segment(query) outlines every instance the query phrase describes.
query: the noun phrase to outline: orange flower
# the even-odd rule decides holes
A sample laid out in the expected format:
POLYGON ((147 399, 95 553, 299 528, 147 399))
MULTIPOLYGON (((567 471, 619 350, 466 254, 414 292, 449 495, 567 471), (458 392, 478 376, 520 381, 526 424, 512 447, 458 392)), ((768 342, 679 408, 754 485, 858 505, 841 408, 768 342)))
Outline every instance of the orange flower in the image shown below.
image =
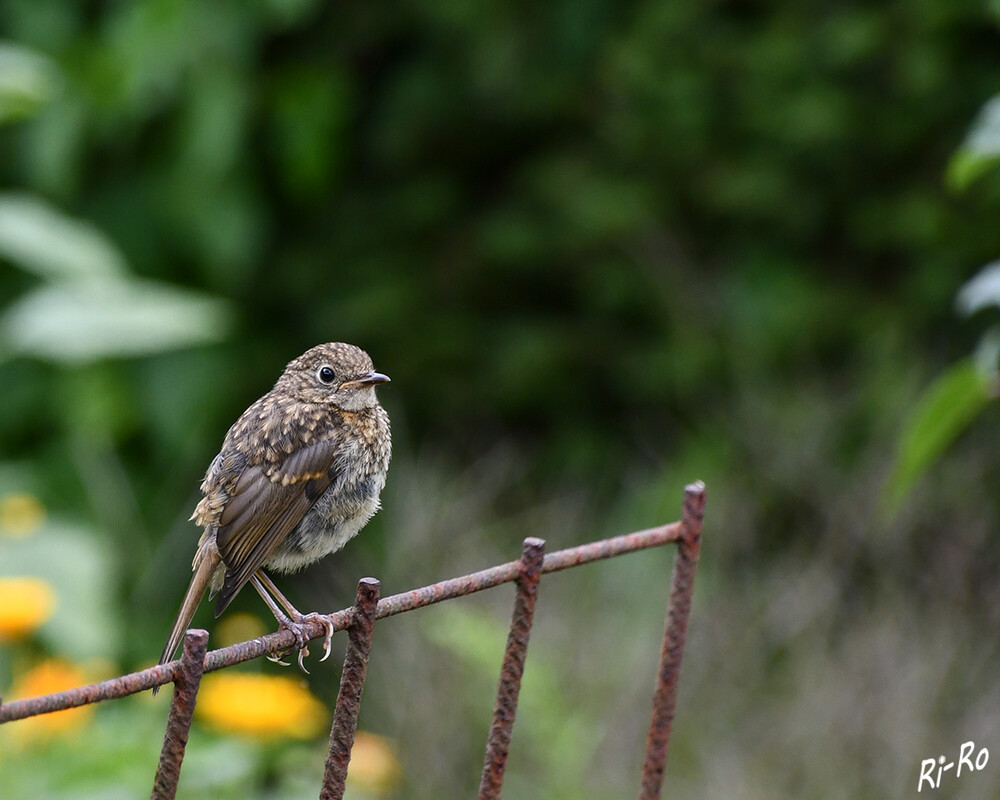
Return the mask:
POLYGON ((348 784, 377 797, 389 796, 400 779, 401 768, 392 742, 387 738, 358 730, 355 736, 355 740, 348 771, 348 784))
POLYGON ((219 674, 206 676, 202 682, 196 709, 199 719, 208 725, 222 731, 269 739, 285 737, 304 739, 312 738, 326 727, 329 715, 326 708, 308 689, 303 682, 291 678, 251 674, 219 674))
POLYGON ((31 577, 9 577, 0 579, 0 641, 8 641, 21 638, 37 629, 51 617, 56 605, 56 593, 49 583, 39 578, 31 577))
MULTIPOLYGON (((56 659, 47 659, 33 666, 16 681, 10 692, 10 697, 19 699, 41 696, 77 687, 87 683, 86 675, 78 666, 56 659)), ((13 723, 8 726, 12 737, 23 742, 36 740, 77 731, 91 719, 94 710, 92 705, 40 715, 13 723)))

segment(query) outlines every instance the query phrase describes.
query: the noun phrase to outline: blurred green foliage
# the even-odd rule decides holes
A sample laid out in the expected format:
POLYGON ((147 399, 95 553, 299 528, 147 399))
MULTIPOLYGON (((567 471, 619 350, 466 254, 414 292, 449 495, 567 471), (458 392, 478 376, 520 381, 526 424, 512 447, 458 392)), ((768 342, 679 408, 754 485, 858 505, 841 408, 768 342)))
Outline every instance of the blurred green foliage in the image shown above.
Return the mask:
MULTIPOLYGON (((396 455, 383 511, 356 544, 296 586, 318 608, 346 606, 355 576, 374 571, 393 592, 514 556, 520 536, 541 535, 554 547, 675 518, 684 481, 705 478, 711 510, 683 698, 700 716, 680 721, 672 763, 680 796, 827 797, 833 784, 852 797, 902 797, 923 758, 971 737, 995 720, 975 701, 1000 696, 989 674, 957 675, 965 702, 941 688, 957 677, 945 649, 972 664, 995 663, 996 647, 980 640, 999 612, 995 420, 968 407, 969 371, 919 406, 922 387, 974 348, 981 329, 953 315, 957 287, 1000 252, 1000 173, 992 162, 1000 62, 996 8, 979 1, 862 3, 582 1, 541 4, 452 2, 324 3, 306 0, 76 4, 55 0, 6 0, 0 10, 0 487, 39 497, 52 517, 20 556, 86 540, 114 604, 67 579, 68 597, 98 604, 121 670, 152 662, 179 598, 197 533, 187 521, 201 475, 235 416, 272 383, 284 362, 320 340, 359 343, 394 381, 382 394, 393 420, 396 455), (918 434, 906 489, 926 470, 935 490, 911 495, 892 522, 872 522, 907 410, 924 407, 929 435, 956 443, 945 459, 918 434), (942 517, 955 525, 944 557, 938 539, 942 517), (886 720, 896 720, 894 756, 885 756, 886 720), (843 716, 858 697, 874 698, 857 719, 843 716), (919 650, 936 635, 954 647, 919 650), (907 716, 930 697, 926 716, 907 716)), ((510 770, 516 787, 556 779, 564 795, 620 797, 620 777, 638 774, 630 731, 644 726, 661 608, 662 573, 634 564, 562 581, 568 595, 547 631, 564 649, 542 650, 527 740, 556 754, 510 770), (565 719, 581 692, 596 705, 565 719)), ((379 632, 390 665, 411 664, 409 679, 376 670, 365 700, 372 727, 403 739, 407 797, 453 796, 473 790, 480 742, 464 732, 484 723, 483 656, 474 610, 444 626, 379 632)), ((231 796, 245 796, 247 781, 288 790, 274 772, 260 778, 241 749, 231 796)), ((58 619, 27 650, 57 650, 58 619)), ((316 692, 331 700, 336 682, 313 680, 316 692)), ((13 660, 0 658, 0 685, 7 685, 13 660)), ((1 541, 0 574, 16 564, 1 541)))
POLYGON ((971 359, 964 359, 947 370, 928 389, 904 430, 904 435, 900 443, 898 460, 886 486, 886 507, 895 511, 917 480, 987 405, 992 398, 989 382, 971 359))
MULTIPOLYGON (((543 464, 582 477, 643 452, 649 465, 692 416, 719 412, 752 365, 785 373, 850 365, 875 315, 931 344, 957 283, 1000 248, 990 203, 947 195, 940 171, 1000 74, 994 27, 977 2, 951 2, 944 8, 741 4, 579 3, 534 7, 467 3, 420 3, 366 8, 349 4, 157 2, 87 14, 72 5, 13 1, 4 10, 7 35, 51 58, 63 75, 60 93, 33 120, 4 128, 2 181, 41 193, 110 235, 140 275, 222 294, 239 308, 236 334, 217 357, 259 365, 226 377, 215 414, 226 420, 292 354, 321 339, 361 341, 405 389, 407 428, 417 438, 475 450, 510 432, 557 455, 543 464)), ((983 182, 976 193, 996 197, 997 180, 983 182)))
MULTIPOLYGON (((919 479, 988 404, 1000 396, 1000 325, 993 323, 980 338, 972 358, 963 360, 948 368, 927 390, 904 427, 898 455, 886 488, 886 507, 895 510, 919 479)), ((949 182, 959 190, 967 189, 979 176, 995 171, 1000 162, 1000 94, 984 106, 962 145, 953 157, 948 170, 949 182)), ((960 288, 955 305, 966 316, 1000 305, 1000 260, 987 265, 960 288)))

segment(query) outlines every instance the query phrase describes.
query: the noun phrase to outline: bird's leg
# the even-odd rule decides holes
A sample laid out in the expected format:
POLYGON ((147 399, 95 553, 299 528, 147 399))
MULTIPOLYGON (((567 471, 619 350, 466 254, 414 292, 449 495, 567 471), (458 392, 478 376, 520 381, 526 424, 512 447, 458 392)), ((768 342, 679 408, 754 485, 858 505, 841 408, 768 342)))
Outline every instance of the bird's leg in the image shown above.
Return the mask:
MULTIPOLYGON (((269 608, 281 627, 287 628, 296 634, 300 649, 300 654, 303 643, 301 640, 301 631, 296 632, 296 627, 292 621, 278 605, 265 588, 257 576, 264 573, 260 572, 250 577, 250 582, 269 608)), ((281 654, 276 655, 267 655, 268 660, 283 666, 289 666, 288 662, 282 660, 281 654)))
POLYGON ((329 657, 334 629, 329 617, 313 612, 306 614, 299 612, 277 587, 267 574, 261 569, 252 577, 255 587, 262 596, 269 595, 266 601, 280 624, 294 632, 299 643, 299 667, 308 674, 303 663, 303 654, 308 655, 307 643, 302 626, 311 622, 318 622, 325 630, 323 662, 329 657), (274 600, 282 606, 287 615, 279 613, 274 600))

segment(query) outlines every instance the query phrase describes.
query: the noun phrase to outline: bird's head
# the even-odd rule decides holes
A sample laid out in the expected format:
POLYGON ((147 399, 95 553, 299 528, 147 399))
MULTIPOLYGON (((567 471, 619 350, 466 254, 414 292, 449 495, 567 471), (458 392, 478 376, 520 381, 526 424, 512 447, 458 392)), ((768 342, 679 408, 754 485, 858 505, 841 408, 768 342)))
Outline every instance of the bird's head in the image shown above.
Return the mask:
POLYGON ((375 387, 390 380, 386 375, 374 371, 372 360, 364 350, 346 343, 325 343, 313 347, 287 365, 276 386, 301 402, 331 404, 345 411, 356 411, 377 405, 375 387))

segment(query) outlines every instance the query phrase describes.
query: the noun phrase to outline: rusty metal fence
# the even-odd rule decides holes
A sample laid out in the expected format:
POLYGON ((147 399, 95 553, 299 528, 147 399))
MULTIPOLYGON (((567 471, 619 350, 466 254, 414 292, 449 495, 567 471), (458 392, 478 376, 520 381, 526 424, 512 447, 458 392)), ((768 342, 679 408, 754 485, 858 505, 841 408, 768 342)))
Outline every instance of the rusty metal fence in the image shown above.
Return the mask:
MULTIPOLYGON (((526 538, 520 560, 380 599, 380 584, 375 578, 363 578, 358 585, 355 606, 330 614, 334 632, 347 630, 348 640, 320 796, 321 800, 340 800, 343 796, 372 640, 373 626, 377 620, 510 582, 516 583, 516 596, 485 755, 478 800, 494 800, 500 797, 540 579, 545 574, 663 544, 677 544, 663 641, 656 678, 639 795, 640 800, 660 798, 692 595, 705 502, 705 486, 699 482, 686 486, 681 521, 546 554, 543 539, 526 538)), ((171 682, 175 685, 151 796, 152 800, 169 800, 175 796, 202 674, 259 657, 289 651, 295 644, 294 634, 285 630, 208 653, 208 633, 202 629, 187 631, 180 660, 80 688, 0 705, 0 724, 137 693, 171 682)), ((310 640, 326 635, 318 621, 306 630, 310 640)))

